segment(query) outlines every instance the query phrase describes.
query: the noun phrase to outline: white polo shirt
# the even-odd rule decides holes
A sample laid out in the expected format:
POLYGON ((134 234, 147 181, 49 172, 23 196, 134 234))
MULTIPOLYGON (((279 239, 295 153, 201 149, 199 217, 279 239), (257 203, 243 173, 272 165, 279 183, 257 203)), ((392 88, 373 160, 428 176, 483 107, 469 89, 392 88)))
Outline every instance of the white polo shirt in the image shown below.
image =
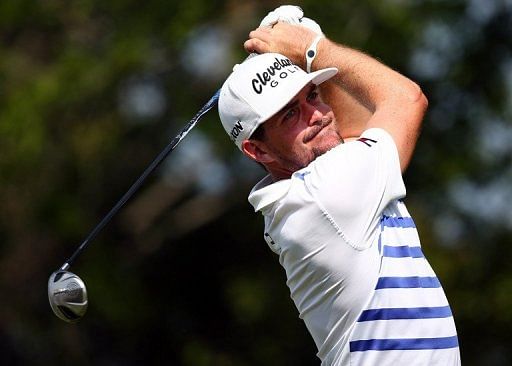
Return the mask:
POLYGON ((382 129, 369 129, 357 140, 337 146, 294 174, 291 178, 273 183, 268 175, 255 186, 249 196, 250 203, 264 215, 265 223, 264 237, 285 270, 291 297, 315 342, 322 365, 460 365, 458 342, 452 314, 440 283, 423 255, 415 225, 401 199, 406 195, 396 147, 390 135, 382 129))

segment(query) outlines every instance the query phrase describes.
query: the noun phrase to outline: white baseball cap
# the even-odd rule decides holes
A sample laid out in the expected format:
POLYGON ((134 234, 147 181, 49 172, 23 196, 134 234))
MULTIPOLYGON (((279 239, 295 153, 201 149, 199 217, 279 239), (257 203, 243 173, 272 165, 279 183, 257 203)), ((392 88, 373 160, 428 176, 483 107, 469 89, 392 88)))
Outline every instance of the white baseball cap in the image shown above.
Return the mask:
POLYGON ((241 64, 235 66, 231 74, 221 88, 218 104, 220 118, 224 128, 233 142, 242 150, 242 141, 249 138, 259 125, 266 121, 288 104, 309 82, 318 85, 334 76, 338 72, 337 68, 328 68, 309 73, 292 63, 287 57, 276 53, 265 53, 248 59, 241 64))

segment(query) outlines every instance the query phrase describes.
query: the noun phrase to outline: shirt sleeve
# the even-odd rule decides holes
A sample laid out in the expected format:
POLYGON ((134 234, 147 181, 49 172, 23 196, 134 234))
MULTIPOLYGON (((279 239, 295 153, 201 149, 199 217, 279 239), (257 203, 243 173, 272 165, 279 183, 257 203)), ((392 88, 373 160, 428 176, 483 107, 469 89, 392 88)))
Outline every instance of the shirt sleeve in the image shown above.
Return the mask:
POLYGON ((392 137, 384 129, 372 128, 364 132, 359 139, 340 145, 318 158, 310 165, 311 170, 307 180, 309 189, 324 213, 348 243, 357 249, 364 249, 371 245, 374 228, 378 225, 382 212, 391 201, 404 197, 406 192, 401 173, 398 152, 392 137))

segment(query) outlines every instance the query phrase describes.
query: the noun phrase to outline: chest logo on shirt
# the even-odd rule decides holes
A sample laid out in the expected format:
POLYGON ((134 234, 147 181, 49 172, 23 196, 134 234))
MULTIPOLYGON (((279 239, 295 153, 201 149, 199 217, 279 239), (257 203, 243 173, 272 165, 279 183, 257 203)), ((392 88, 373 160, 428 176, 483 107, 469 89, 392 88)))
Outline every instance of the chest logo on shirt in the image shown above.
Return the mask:
POLYGON ((371 147, 378 142, 375 140, 363 137, 360 138, 356 140, 359 141, 363 143, 369 147, 371 147))

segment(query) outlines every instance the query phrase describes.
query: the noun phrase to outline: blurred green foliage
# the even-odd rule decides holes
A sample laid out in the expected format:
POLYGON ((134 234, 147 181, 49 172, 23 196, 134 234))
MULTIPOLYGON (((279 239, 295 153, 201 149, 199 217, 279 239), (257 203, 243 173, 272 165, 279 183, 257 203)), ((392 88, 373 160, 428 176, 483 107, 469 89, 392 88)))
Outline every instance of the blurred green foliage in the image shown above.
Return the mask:
MULTIPOLYGON (((52 315, 46 296, 46 281, 152 160, 219 87, 233 64, 245 58, 241 43, 267 12, 282 4, 274 1, 188 1, 6 0, 0 2, 0 291, 0 363, 7 365, 73 364, 78 365, 318 365, 313 343, 293 307, 279 263, 262 239, 262 217, 255 215, 246 200, 247 192, 263 172, 243 161, 224 134, 215 112, 211 111, 169 159, 72 267, 88 285, 90 304, 88 315, 76 325, 65 324, 52 315), (184 153, 208 151, 196 161, 184 153), (218 185, 226 189, 207 190, 218 185)), ((420 229, 424 250, 442 282, 454 311, 464 365, 503 365, 512 363, 512 353, 507 335, 512 327, 512 216, 509 208, 512 201, 512 126, 512 7, 509 2, 496 0, 347 0, 326 2, 306 0, 296 2, 333 39, 365 51, 420 83, 431 103, 413 164, 407 172, 408 204, 420 229)))

